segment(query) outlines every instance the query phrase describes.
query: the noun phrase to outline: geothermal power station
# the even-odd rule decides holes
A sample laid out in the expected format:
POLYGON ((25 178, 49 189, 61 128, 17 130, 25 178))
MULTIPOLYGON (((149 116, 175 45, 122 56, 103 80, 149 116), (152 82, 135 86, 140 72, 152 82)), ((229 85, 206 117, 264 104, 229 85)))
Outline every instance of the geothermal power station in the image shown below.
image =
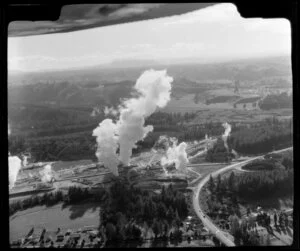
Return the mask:
MULTIPOLYGON (((132 185, 147 189, 151 189, 172 183, 178 189, 187 187, 189 182, 194 179, 194 173, 188 168, 189 162, 199 158, 204 158, 208 150, 216 143, 217 139, 206 135, 204 139, 200 141, 179 143, 176 138, 161 135, 151 150, 143 153, 136 157, 132 156, 132 149, 136 148, 136 143, 144 139, 154 128, 150 125, 145 126, 145 119, 159 108, 163 108, 169 102, 171 93, 173 79, 164 71, 147 70, 137 80, 134 88, 138 96, 123 101, 117 109, 105 107, 105 112, 114 116, 114 119, 105 119, 99 123, 98 127, 93 130, 92 135, 96 138, 97 148, 96 155, 98 159, 98 163, 87 160, 65 163, 61 161, 55 162, 32 163, 28 164, 28 156, 9 156, 9 183, 10 199, 25 198, 33 194, 43 193, 59 189, 64 190, 71 186, 89 187, 94 188, 110 186, 116 177, 126 178, 132 185)), ((224 134, 219 137, 224 141, 224 145, 228 150, 227 140, 232 127, 227 123, 223 123, 224 134)), ((234 149, 232 153, 236 155, 234 149)))

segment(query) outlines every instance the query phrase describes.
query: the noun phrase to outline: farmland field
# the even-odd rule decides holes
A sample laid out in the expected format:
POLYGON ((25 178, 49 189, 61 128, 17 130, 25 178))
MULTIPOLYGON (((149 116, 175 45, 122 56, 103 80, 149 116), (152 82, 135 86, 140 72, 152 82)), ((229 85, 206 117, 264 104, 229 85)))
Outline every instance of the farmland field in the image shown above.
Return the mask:
POLYGON ((47 230, 54 231, 59 227, 66 230, 71 229, 83 228, 84 226, 99 225, 99 214, 100 208, 97 204, 93 203, 88 204, 84 204, 74 205, 63 208, 63 204, 58 204, 52 207, 40 206, 18 212, 10 218, 10 241, 13 241, 26 235, 33 226, 37 229, 45 227, 47 230))
POLYGON ((213 172, 221 168, 222 168, 228 164, 212 164, 210 165, 204 165, 194 166, 190 166, 189 168, 198 173, 202 175, 202 177, 204 177, 208 174, 213 172))

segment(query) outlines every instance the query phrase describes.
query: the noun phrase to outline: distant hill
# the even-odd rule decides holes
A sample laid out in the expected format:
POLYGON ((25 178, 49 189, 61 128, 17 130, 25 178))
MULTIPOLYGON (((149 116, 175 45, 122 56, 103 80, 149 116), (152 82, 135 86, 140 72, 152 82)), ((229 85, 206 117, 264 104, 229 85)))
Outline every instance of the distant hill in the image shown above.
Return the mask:
POLYGON ((97 81, 118 82, 126 80, 135 81, 140 75, 144 71, 150 68, 158 70, 167 69, 168 74, 176 78, 182 77, 188 79, 192 79, 196 81, 214 81, 227 79, 230 80, 237 78, 242 81, 251 81, 258 80, 262 78, 269 78, 281 76, 292 77, 291 66, 291 59, 287 56, 275 57, 252 59, 242 59, 229 62, 205 64, 201 63, 188 63, 180 64, 175 60, 170 64, 159 63, 152 60, 120 60, 112 62, 112 64, 104 66, 102 65, 84 68, 85 69, 73 69, 62 71, 54 71, 27 73, 8 72, 8 83, 13 85, 41 83, 68 81, 73 83, 79 83, 91 81, 97 81))
POLYGON ((109 65, 112 67, 120 67, 124 68, 133 67, 152 66, 156 66, 159 63, 153 60, 140 60, 128 59, 126 60, 115 60, 109 65))
POLYGON ((101 82, 90 82, 87 84, 80 84, 63 81, 65 82, 45 83, 44 84, 38 83, 31 85, 18 86, 14 87, 9 87, 8 96, 8 102, 11 103, 37 104, 44 105, 51 105, 70 106, 74 105, 79 106, 88 106, 90 107, 98 105, 115 105, 120 103, 120 99, 130 97, 134 83, 130 81, 125 81, 109 84, 101 84, 101 82))
POLYGON ((261 81, 267 79, 270 85, 276 85, 274 78, 280 78, 287 79, 287 84, 289 84, 292 75, 290 61, 288 57, 272 57, 274 58, 240 60, 231 62, 210 64, 191 63, 187 64, 176 64, 168 65, 158 64, 151 60, 145 60, 143 66, 140 60, 121 60, 114 62, 114 65, 118 65, 123 67, 105 67, 101 66, 75 70, 44 72, 27 73, 17 72, 9 72, 8 79, 8 101, 12 103, 22 103, 60 105, 64 106, 73 105, 83 106, 106 105, 118 105, 121 98, 126 98, 130 96, 137 78, 146 70, 150 68, 157 70, 167 69, 168 74, 174 78, 172 92, 173 97, 202 92, 212 88, 214 84, 226 83, 229 84, 236 79, 242 81, 252 81, 258 85, 261 81))

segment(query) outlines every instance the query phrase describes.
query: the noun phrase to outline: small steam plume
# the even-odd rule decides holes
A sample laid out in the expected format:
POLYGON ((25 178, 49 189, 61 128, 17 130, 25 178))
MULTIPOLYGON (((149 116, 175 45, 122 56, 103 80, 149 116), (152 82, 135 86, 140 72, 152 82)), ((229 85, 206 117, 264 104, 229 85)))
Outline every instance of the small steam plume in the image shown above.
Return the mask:
POLYGON ((232 150, 232 154, 236 157, 234 158, 238 158, 239 155, 238 154, 233 148, 232 150))
POLYGON ((189 162, 186 151, 187 145, 185 142, 183 142, 178 145, 177 144, 177 140, 174 138, 170 138, 171 143, 172 141, 172 146, 168 148, 166 155, 161 160, 161 162, 162 166, 163 166, 175 163, 175 168, 180 172, 186 172, 186 166, 189 162))
POLYGON ((153 154, 150 160, 147 165, 148 166, 149 166, 155 157, 158 151, 159 152, 163 152, 163 153, 167 151, 170 146, 171 141, 170 140, 166 135, 161 135, 155 143, 151 150, 151 151, 153 154))
POLYGON ((89 115, 92 117, 94 117, 102 113, 101 112, 101 111, 99 107, 94 107, 91 114, 89 115))
POLYGON ((177 140, 174 138, 170 138, 165 135, 161 135, 157 141, 155 143, 153 147, 154 150, 159 151, 163 151, 163 152, 167 151, 170 146, 171 143, 177 140))
POLYGON ((103 162, 104 166, 109 168, 112 173, 116 176, 118 176, 119 175, 118 170, 119 159, 116 153, 118 146, 118 139, 116 135, 115 136, 115 132, 117 128, 116 124, 110 119, 104 119, 99 125, 93 132, 93 136, 96 136, 97 145, 97 149, 96 154, 97 158, 103 162))
POLYGON ((22 162, 22 166, 24 167, 28 165, 28 158, 29 158, 31 157, 24 154, 22 156, 23 161, 22 162))
POLYGON ((228 149, 227 139, 230 134, 231 130, 231 125, 226 122, 221 125, 223 126, 225 130, 223 135, 222 136, 223 142, 224 140, 224 145, 228 151, 229 147, 228 149))
MULTIPOLYGON (((153 154, 153 155, 147 165, 149 169, 149 166, 153 160, 157 153, 158 152, 160 152, 165 153, 168 149, 170 146, 171 141, 170 140, 167 136, 163 135, 161 135, 157 141, 155 143, 151 150, 153 154)), ((168 173, 165 167, 166 166, 162 166, 163 170, 166 176, 168 173)))
MULTIPOLYGON (((174 79, 167 75, 166 70, 161 71, 149 70, 143 73, 137 80, 134 88, 140 96, 123 101, 119 108, 118 112, 120 115, 118 120, 115 124, 112 120, 104 123, 109 125, 112 129, 110 132, 110 137, 104 135, 108 129, 107 127, 101 128, 104 121, 98 125, 100 126, 94 130, 93 135, 97 137, 98 147, 96 154, 99 160, 100 153, 102 148, 98 144, 102 142, 101 136, 107 138, 107 141, 113 144, 111 147, 105 148, 110 152, 105 155, 113 157, 112 163, 115 163, 116 150, 118 145, 120 150, 119 159, 124 165, 128 165, 132 153, 132 149, 136 147, 136 142, 145 138, 147 134, 153 130, 153 125, 144 126, 145 118, 154 113, 157 107, 162 108, 167 104, 170 99, 171 83, 174 79), (104 132, 100 136, 98 132, 104 132), (113 139, 108 139, 109 137, 113 139)), ((110 160, 105 164, 111 169, 115 168, 110 166, 110 160)))
POLYGON ((47 183, 52 182, 53 178, 54 178, 53 175, 52 167, 49 163, 48 166, 47 164, 41 172, 40 170, 41 180, 42 182, 47 183))
POLYGON ((148 163, 147 164, 148 167, 152 162, 156 155, 157 151, 156 150, 152 148, 151 152, 153 153, 153 154, 148 163))
POLYGON ((9 187, 11 190, 14 186, 17 179, 17 174, 18 176, 19 171, 21 168, 21 159, 19 157, 15 156, 10 156, 8 157, 9 163, 9 187))
POLYGON ((8 124, 8 136, 12 135, 11 134, 10 124, 8 124))
POLYGON ((27 166, 28 164, 28 160, 27 162, 28 156, 23 156, 23 160, 22 164, 23 166, 27 166))
POLYGON ((104 113, 106 116, 109 115, 117 116, 119 112, 119 111, 111 107, 110 108, 106 107, 105 106, 103 113, 104 111, 104 113))

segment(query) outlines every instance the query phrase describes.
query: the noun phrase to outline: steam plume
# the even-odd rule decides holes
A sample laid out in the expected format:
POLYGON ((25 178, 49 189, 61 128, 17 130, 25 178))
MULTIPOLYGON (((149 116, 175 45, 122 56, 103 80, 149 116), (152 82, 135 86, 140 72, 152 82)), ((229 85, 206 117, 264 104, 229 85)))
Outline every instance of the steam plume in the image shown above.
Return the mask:
POLYGON ((157 141, 155 143, 153 147, 154 150, 159 151, 159 150, 164 151, 168 150, 169 146, 170 148, 171 139, 170 139, 165 135, 161 135, 157 141))
POLYGON ((102 113, 101 112, 101 111, 99 107, 94 107, 91 114, 90 115, 90 116, 94 117, 102 113))
POLYGON ((168 148, 166 156, 161 159, 161 163, 163 166, 175 163, 175 167, 178 171, 182 172, 186 172, 186 166, 189 162, 186 151, 187 145, 185 142, 183 142, 178 145, 177 144, 177 139, 176 142, 174 138, 171 138, 172 146, 168 148))
POLYGON ((8 161, 9 159, 9 186, 11 190, 14 186, 17 179, 17 174, 18 176, 19 171, 21 168, 21 159, 16 156, 9 156, 8 161))
POLYGON ((22 163, 23 167, 24 167, 28 165, 28 160, 26 160, 30 157, 26 155, 22 155, 23 160, 22 163))
POLYGON ((119 112, 119 111, 111 107, 112 108, 105 107, 104 109, 104 113, 106 116, 110 114, 114 116, 117 116, 119 112))
POLYGON ((238 158, 239 155, 238 154, 234 149, 232 149, 232 153, 236 159, 237 158, 238 158))
POLYGON ((42 171, 40 171, 41 179, 41 181, 45 183, 50 182, 52 182, 53 177, 53 173, 51 165, 47 164, 49 165, 46 165, 42 171))
POLYGON ((117 122, 120 148, 120 159, 123 164, 128 165, 129 163, 129 159, 132 153, 132 149, 136 147, 135 143, 140 140, 142 140, 149 132, 153 130, 153 126, 149 125, 144 127, 145 118, 154 113, 157 107, 164 108, 170 99, 171 83, 174 79, 166 75, 166 70, 160 71, 148 70, 141 75, 137 81, 134 88, 141 95, 137 98, 133 98, 126 100, 120 110, 120 117, 118 123, 117 122))
POLYGON ((110 119, 104 119, 99 125, 93 132, 93 136, 96 136, 97 145, 97 149, 96 154, 97 158, 103 162, 104 166, 109 168, 112 173, 116 176, 118 176, 118 166, 119 162, 118 157, 116 153, 118 147, 117 140, 118 140, 116 135, 115 134, 116 128, 117 128, 115 123, 110 119))
MULTIPOLYGON (((104 136, 106 133, 107 127, 101 128, 104 121, 94 130, 93 135, 97 137, 98 147, 96 154, 99 160, 100 153, 102 148, 98 145, 102 141, 101 137, 105 137, 107 141, 113 144, 112 146, 107 149, 106 155, 113 158, 112 163, 115 163, 117 145, 119 145, 120 152, 119 159, 124 165, 128 165, 132 153, 132 149, 136 147, 136 141, 143 140, 146 135, 154 129, 152 125, 144 126, 145 118, 154 113, 157 107, 164 108, 170 99, 171 82, 174 80, 166 74, 166 70, 161 71, 149 70, 143 73, 137 80, 134 88, 140 96, 123 101, 118 110, 120 114, 118 121, 115 123, 110 120, 110 122, 105 122, 105 125, 109 124, 112 129, 109 133, 109 136, 104 136), (104 132, 100 136, 98 132, 104 132), (114 139, 108 139, 109 137, 114 139)), ((107 167, 114 170, 114 166, 110 166, 110 161, 107 161, 107 167)))
POLYGON ((222 136, 223 142, 224 140, 224 145, 228 151, 228 148, 227 139, 230 134, 231 130, 231 125, 226 122, 221 125, 223 126, 225 130, 223 135, 222 136))

